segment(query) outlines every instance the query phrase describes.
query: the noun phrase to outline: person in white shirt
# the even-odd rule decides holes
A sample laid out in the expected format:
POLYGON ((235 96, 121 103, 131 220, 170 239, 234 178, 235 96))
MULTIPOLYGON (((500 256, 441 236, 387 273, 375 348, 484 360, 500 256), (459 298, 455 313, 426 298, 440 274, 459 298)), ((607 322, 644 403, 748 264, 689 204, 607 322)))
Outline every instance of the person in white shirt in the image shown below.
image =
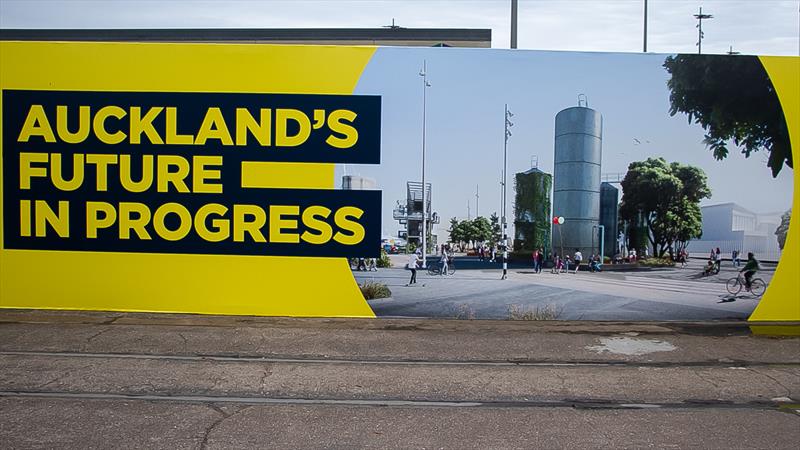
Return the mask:
POLYGON ((578 271, 583 258, 581 253, 577 247, 575 250, 574 258, 575 266, 574 274, 575 273, 576 275, 578 271))
POLYGON ((408 268, 411 272, 411 277, 409 283, 406 285, 416 284, 416 273, 417 265, 420 260, 419 255, 416 253, 410 255, 407 265, 408 268))

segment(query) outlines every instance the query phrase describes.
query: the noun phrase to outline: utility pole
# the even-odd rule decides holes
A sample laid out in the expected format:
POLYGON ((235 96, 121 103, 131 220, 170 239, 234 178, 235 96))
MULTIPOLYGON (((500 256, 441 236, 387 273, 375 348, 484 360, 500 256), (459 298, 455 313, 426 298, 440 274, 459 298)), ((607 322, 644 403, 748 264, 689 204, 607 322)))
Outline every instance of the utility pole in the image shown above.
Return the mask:
POLYGON ((646 53, 647 51, 647 38, 648 16, 648 1, 644 0, 644 15, 643 20, 644 18, 643 25, 643 52, 646 53))
POLYGON ((479 217, 479 187, 480 186, 476 185, 476 195, 475 193, 476 201, 476 218, 479 217))
POLYGON ((510 49, 517 49, 517 35, 518 13, 518 0, 511 0, 511 36, 510 49))
POLYGON ((427 88, 431 86, 427 79, 426 60, 423 60, 423 67, 419 74, 423 80, 423 95, 422 140, 422 228, 421 232, 422 236, 422 269, 426 268, 427 240, 427 204, 425 172, 426 140, 426 94, 427 88))
POLYGON ((697 29, 698 27, 698 40, 697 44, 698 48, 698 54, 702 53, 701 48, 702 50, 702 41, 704 37, 704 34, 702 30, 702 21, 705 19, 712 19, 714 15, 708 14, 702 14, 702 7, 699 8, 699 13, 693 15, 698 21, 697 29))

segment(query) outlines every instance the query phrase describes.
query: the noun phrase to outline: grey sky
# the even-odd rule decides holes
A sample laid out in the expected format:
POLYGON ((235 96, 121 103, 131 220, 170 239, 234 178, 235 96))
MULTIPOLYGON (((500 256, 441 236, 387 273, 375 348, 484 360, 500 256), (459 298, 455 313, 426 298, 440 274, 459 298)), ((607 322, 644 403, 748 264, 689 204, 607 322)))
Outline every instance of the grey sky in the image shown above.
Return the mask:
MULTIPOLYGON (((493 29, 493 47, 507 48, 509 41, 509 0, 459 1, 398 0, 388 1, 338 1, 328 0, 306 1, 285 1, 97 0, 0 0, 0 28, 115 28, 138 27, 376 27, 391 23, 392 17, 404 27, 456 27, 493 29)), ((716 17, 704 23, 704 53, 725 53, 732 44, 735 50, 750 54, 797 55, 799 50, 800 0, 649 0, 649 51, 663 53, 694 52, 697 35, 693 15, 699 6, 716 17)), ((642 0, 519 0, 519 47, 530 49, 593 51, 640 51, 642 47, 642 0)))

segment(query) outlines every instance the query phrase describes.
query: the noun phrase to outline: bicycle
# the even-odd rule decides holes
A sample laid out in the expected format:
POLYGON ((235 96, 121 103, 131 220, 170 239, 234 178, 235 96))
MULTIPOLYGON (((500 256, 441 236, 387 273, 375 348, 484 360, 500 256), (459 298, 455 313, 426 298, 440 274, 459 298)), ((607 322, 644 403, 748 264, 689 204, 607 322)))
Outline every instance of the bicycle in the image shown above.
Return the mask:
MULTIPOLYGON (((429 275, 442 275, 442 262, 435 262, 433 263, 429 263, 427 271, 429 275)), ((452 263, 448 263, 447 275, 453 275, 455 272, 455 268, 452 263)))
POLYGON ((766 289, 766 283, 760 278, 751 278, 751 285, 749 289, 746 288, 746 281, 741 271, 736 277, 729 279, 726 283, 726 288, 730 294, 735 295, 741 291, 743 287, 755 297, 759 297, 763 295, 766 289))

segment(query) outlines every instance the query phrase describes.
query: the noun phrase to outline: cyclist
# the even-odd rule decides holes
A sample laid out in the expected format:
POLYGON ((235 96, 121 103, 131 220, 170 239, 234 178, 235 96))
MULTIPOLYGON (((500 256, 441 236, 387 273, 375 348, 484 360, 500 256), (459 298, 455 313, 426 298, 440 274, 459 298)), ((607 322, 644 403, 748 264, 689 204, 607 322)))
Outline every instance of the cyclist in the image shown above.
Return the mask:
POLYGON ((748 252, 748 259, 744 267, 739 271, 744 273, 746 290, 750 290, 751 286, 751 282, 752 278, 755 274, 760 268, 759 262, 754 256, 753 252, 748 252))

